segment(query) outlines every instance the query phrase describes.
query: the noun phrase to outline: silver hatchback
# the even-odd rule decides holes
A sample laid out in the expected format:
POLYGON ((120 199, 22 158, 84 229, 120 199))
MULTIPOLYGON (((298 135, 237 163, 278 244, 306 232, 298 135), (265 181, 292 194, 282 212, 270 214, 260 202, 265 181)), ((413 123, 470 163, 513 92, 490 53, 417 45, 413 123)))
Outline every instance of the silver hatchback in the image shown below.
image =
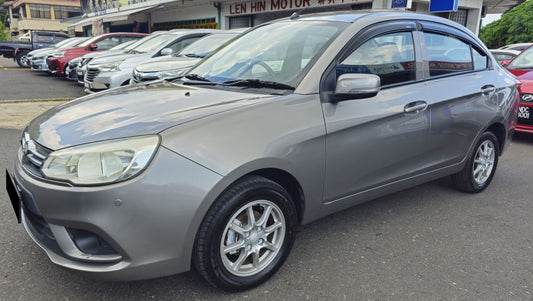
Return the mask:
POLYGON ((187 271, 193 267, 212 284, 228 291, 254 287, 273 275, 285 261, 293 244, 297 226, 380 196, 449 175, 462 192, 483 192, 494 176, 499 158, 511 139, 518 115, 517 81, 497 64, 483 44, 471 32, 454 22, 427 15, 393 12, 349 12, 300 16, 263 24, 249 31, 199 63, 182 78, 173 82, 162 80, 86 96, 57 107, 34 119, 23 133, 17 161, 7 177, 7 188, 17 215, 32 238, 60 266, 105 279, 128 280, 156 277, 187 271))

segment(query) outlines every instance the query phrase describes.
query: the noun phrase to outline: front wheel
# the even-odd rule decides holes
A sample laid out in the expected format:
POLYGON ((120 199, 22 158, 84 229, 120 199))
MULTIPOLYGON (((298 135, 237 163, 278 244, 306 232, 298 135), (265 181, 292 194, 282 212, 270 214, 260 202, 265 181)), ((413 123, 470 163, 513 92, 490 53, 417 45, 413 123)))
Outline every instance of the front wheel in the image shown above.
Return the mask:
POLYGON ((465 166, 462 171, 456 174, 452 175, 452 182, 458 189, 466 192, 475 193, 483 191, 490 183, 493 177, 497 167, 499 151, 498 141, 495 135, 491 132, 484 132, 471 153, 465 166))
POLYGON ((28 68, 30 67, 30 63, 27 56, 28 52, 26 51, 22 51, 16 54, 16 60, 19 66, 23 68, 28 68))
POLYGON ((295 207, 290 196, 283 187, 265 178, 252 176, 245 178, 232 186, 221 195, 209 210, 204 219, 197 236, 193 260, 196 268, 204 278, 217 287, 230 291, 243 290, 259 285, 274 274, 280 267, 288 256, 294 242, 297 220, 295 207))

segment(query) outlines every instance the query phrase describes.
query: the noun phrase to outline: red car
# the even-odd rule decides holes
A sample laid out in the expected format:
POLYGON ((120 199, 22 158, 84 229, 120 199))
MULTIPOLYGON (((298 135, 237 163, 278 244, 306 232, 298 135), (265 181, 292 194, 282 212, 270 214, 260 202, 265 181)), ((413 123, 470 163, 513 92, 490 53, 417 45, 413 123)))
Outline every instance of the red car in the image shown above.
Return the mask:
POLYGON ((520 104, 518 118, 516 128, 515 130, 521 132, 533 133, 533 46, 531 46, 518 55, 512 60, 504 60, 502 63, 510 72, 516 76, 521 83, 520 94, 520 104))
POLYGON ((98 51, 107 50, 119 44, 133 40, 139 39, 147 35, 142 33, 109 33, 91 38, 78 46, 74 48, 64 49, 60 51, 52 53, 46 60, 50 71, 54 74, 64 75, 66 67, 68 66, 69 61, 73 59, 94 51, 98 51))

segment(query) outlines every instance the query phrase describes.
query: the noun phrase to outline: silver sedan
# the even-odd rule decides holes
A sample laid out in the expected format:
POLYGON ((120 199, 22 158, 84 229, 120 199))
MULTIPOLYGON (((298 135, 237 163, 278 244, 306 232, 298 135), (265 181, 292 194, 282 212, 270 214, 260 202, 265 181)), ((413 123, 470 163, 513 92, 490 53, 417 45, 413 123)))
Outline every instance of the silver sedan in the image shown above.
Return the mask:
POLYGON ((17 161, 7 177, 7 187, 15 212, 32 238, 60 266, 103 279, 128 280, 156 277, 187 271, 193 267, 211 284, 226 290, 241 290, 259 285, 279 269, 291 251, 297 226, 380 196, 449 175, 458 189, 470 193, 482 192, 495 175, 499 157, 508 145, 517 119, 518 97, 516 80, 499 66, 486 48, 472 33, 453 21, 427 15, 393 12, 349 12, 299 16, 263 24, 244 34, 199 63, 182 78, 172 82, 162 80, 86 96, 54 108, 33 120, 23 133, 17 161))

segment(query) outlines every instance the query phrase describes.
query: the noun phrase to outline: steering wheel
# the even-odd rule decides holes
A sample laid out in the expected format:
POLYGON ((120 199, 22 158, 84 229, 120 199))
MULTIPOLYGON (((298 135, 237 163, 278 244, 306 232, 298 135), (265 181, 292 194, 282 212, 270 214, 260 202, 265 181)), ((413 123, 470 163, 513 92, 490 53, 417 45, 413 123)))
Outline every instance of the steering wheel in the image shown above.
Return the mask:
POLYGON ((276 75, 275 73, 270 66, 263 61, 256 60, 251 62, 249 68, 248 66, 247 71, 249 70, 251 71, 255 65, 258 65, 262 67, 266 70, 268 74, 271 79, 275 79, 276 75))

